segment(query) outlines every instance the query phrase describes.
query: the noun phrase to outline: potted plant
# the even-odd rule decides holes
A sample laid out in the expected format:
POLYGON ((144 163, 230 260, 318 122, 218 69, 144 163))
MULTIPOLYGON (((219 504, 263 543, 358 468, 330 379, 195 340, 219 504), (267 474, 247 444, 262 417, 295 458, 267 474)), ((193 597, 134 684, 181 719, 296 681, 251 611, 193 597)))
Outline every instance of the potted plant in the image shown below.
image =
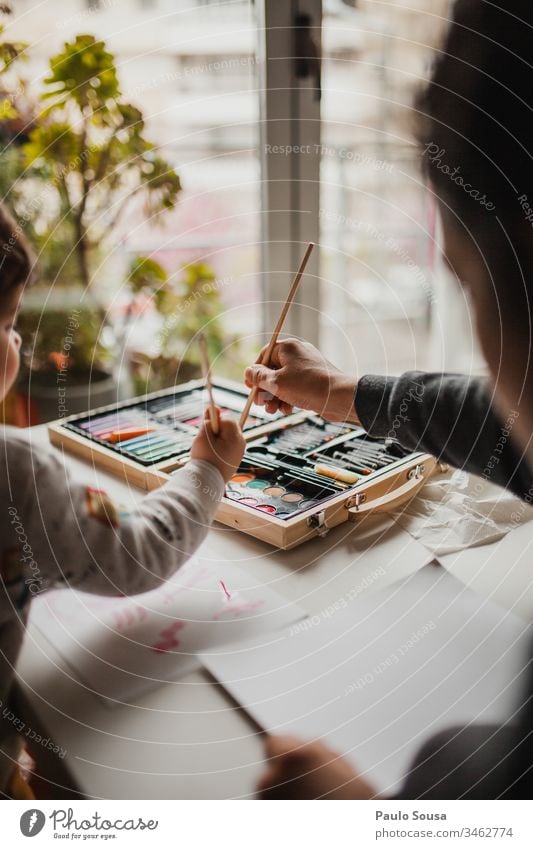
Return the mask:
POLYGON ((64 380, 63 415, 113 400, 116 389, 111 367, 115 350, 106 311, 114 276, 120 282, 120 273, 109 263, 120 236, 119 226, 128 208, 138 214, 142 200, 144 214, 151 219, 174 207, 181 186, 175 168, 159 155, 154 144, 146 139, 141 110, 122 99, 113 56, 93 35, 79 35, 50 60, 50 71, 40 97, 41 111, 20 148, 20 184, 13 196, 14 210, 36 240, 42 283, 24 303, 20 327, 30 331, 30 344, 25 347, 27 369, 24 379, 33 401, 37 399, 47 418, 60 414, 57 391, 60 370, 64 380), (53 410, 47 403, 54 397, 53 410))
POLYGON ((124 330, 124 347, 129 347, 129 357, 134 387, 136 394, 144 394, 201 376, 201 364, 197 342, 199 331, 203 332, 207 342, 210 359, 216 366, 217 359, 228 345, 235 352, 237 339, 228 336, 223 330, 221 318, 224 308, 220 295, 220 288, 213 269, 203 262, 192 262, 171 278, 164 267, 151 257, 138 256, 133 258, 126 278, 131 294, 124 330), (152 302, 159 319, 159 329, 148 351, 129 344, 128 337, 135 335, 133 320, 137 305, 148 300, 152 302))

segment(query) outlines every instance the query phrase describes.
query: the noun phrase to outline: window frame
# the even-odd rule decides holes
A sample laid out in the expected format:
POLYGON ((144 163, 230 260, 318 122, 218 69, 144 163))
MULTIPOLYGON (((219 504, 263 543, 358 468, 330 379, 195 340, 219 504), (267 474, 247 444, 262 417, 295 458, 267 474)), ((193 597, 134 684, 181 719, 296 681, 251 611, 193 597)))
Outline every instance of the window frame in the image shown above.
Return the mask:
POLYGON ((298 77, 295 59, 296 23, 301 15, 309 16, 311 36, 320 62, 321 48, 322 0, 287 0, 283 2, 257 0, 258 24, 258 79, 260 99, 260 144, 262 213, 261 264, 264 332, 268 335, 274 326, 289 289, 292 275, 296 272, 308 242, 313 241, 316 245, 308 265, 302 287, 287 317, 283 333, 306 339, 315 344, 319 343, 320 308, 319 253, 320 161, 321 120, 319 80, 312 71, 305 77, 298 77))

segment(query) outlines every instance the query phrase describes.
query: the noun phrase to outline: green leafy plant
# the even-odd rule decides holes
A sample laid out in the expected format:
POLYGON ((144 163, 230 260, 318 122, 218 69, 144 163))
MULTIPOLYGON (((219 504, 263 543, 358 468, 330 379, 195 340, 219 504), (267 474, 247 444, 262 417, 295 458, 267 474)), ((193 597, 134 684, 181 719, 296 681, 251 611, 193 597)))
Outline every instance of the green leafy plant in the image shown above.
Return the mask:
POLYGON ((90 35, 78 35, 74 41, 65 43, 63 50, 50 60, 50 74, 44 79, 45 89, 41 96, 42 112, 38 123, 31 131, 22 151, 29 178, 37 177, 46 193, 46 211, 40 210, 38 228, 43 251, 52 260, 46 273, 50 280, 53 269, 61 279, 64 268, 68 267, 67 283, 72 281, 72 273, 84 288, 89 287, 97 259, 103 250, 112 246, 121 217, 136 198, 143 198, 145 216, 152 218, 174 207, 181 186, 176 170, 157 152, 156 146, 145 137, 143 116, 140 109, 122 99, 113 56, 101 41, 90 35), (55 213, 50 217, 50 199, 55 213))
MULTIPOLYGON (((31 124, 33 116, 32 109, 33 105, 27 96, 25 82, 21 75, 22 62, 27 58, 27 47, 25 43, 5 40, 5 24, 0 20, 0 138, 2 165, 0 172, 0 191, 2 199, 10 202, 12 194, 19 196, 17 183, 22 170, 20 147, 26 139, 26 127, 31 124)), ((9 5, 0 3, 0 16, 9 16, 12 12, 9 5)))
MULTIPOLYGON (((27 47, 27 43, 7 41, 3 40, 5 32, 5 25, 0 21, 0 76, 3 77, 6 72, 11 69, 13 64, 24 55, 27 47)), ((0 15, 7 16, 12 15, 12 9, 8 3, 0 3, 0 15)))
POLYGON ((50 60, 50 71, 44 81, 44 88, 24 134, 10 145, 9 201, 29 237, 36 243, 43 285, 32 290, 20 317, 27 371, 44 378, 66 368, 73 381, 83 380, 83 371, 109 368, 123 347, 137 309, 149 298, 160 318, 160 330, 150 351, 130 350, 131 371, 136 392, 144 392, 200 375, 199 355, 195 341, 200 330, 206 333, 210 356, 215 362, 229 340, 223 332, 222 316, 224 309, 215 273, 206 263, 192 263, 172 276, 154 258, 134 257, 125 276, 130 295, 121 339, 112 339, 106 326, 105 307, 98 302, 98 286, 93 285, 98 267, 120 237, 121 218, 129 208, 152 219, 175 207, 181 186, 176 171, 158 152, 154 144, 146 138, 142 112, 122 97, 113 57, 103 42, 90 35, 78 35, 50 60), (76 315, 76 327, 72 332, 72 315, 76 315))
POLYGON ((191 263, 184 268, 179 275, 169 277, 164 267, 152 258, 137 256, 132 260, 126 280, 131 292, 131 301, 128 309, 124 336, 128 335, 135 310, 142 298, 151 300, 160 318, 160 328, 151 353, 133 349, 131 353, 132 374, 136 392, 154 391, 199 376, 201 372, 199 351, 196 343, 200 330, 205 335, 211 360, 215 361, 229 343, 236 350, 237 339, 229 339, 223 328, 222 317, 224 307, 220 294, 220 289, 213 269, 205 263, 191 263))
MULTIPOLYGON (((106 268, 105 258, 120 237, 120 221, 125 211, 135 203, 146 216, 154 219, 175 205, 180 189, 179 177, 173 167, 158 153, 154 144, 145 137, 142 112, 122 98, 113 56, 93 35, 78 35, 50 60, 50 71, 44 82, 44 88, 23 133, 13 131, 13 113, 4 108, 4 117, 0 114, 0 130, 7 142, 2 157, 0 188, 25 232, 38 250, 39 275, 44 283, 32 292, 31 306, 25 302, 21 314, 21 329, 27 333, 25 368, 55 377, 68 313, 77 306, 82 320, 68 358, 71 374, 111 367, 118 350, 110 335, 98 289, 92 285, 98 267, 106 268), (50 288, 68 293, 50 301, 50 288)), ((0 44, 0 76, 21 54, 25 45, 0 44)), ((28 102, 24 103, 24 88, 18 84, 17 115, 30 111, 28 102)), ((10 95, 9 105, 16 102, 10 95)))

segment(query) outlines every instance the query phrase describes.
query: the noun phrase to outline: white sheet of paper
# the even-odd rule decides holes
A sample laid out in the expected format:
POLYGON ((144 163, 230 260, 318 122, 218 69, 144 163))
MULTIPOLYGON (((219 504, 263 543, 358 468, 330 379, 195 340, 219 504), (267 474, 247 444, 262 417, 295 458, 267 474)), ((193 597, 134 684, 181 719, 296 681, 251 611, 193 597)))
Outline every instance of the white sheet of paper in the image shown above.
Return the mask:
POLYGON ((98 695, 114 702, 126 701, 165 682, 175 680, 199 666, 198 652, 208 649, 214 651, 229 643, 286 627, 304 616, 303 611, 268 587, 251 586, 250 578, 239 568, 226 563, 215 569, 194 559, 157 590, 130 598, 107 598, 69 590, 51 591, 35 601, 31 609, 31 621, 54 646, 77 676, 98 695))
POLYGON ((518 522, 532 510, 523 502, 518 505, 507 534, 493 545, 483 549, 469 549, 440 557, 439 560, 450 573, 467 582, 474 590, 511 610, 528 622, 533 622, 533 583, 531 579, 531 564, 533 560, 533 521, 527 521, 523 524, 512 525, 514 521, 518 522))
POLYGON ((401 784, 420 745, 434 733, 456 724, 474 722, 501 722, 510 716, 518 699, 529 634, 525 623, 476 594, 439 566, 426 566, 414 575, 376 594, 356 597, 349 607, 328 616, 316 616, 293 625, 286 631, 226 648, 224 654, 203 653, 202 660, 208 669, 263 728, 271 733, 293 734, 302 739, 324 739, 341 752, 384 794, 393 794, 401 784))

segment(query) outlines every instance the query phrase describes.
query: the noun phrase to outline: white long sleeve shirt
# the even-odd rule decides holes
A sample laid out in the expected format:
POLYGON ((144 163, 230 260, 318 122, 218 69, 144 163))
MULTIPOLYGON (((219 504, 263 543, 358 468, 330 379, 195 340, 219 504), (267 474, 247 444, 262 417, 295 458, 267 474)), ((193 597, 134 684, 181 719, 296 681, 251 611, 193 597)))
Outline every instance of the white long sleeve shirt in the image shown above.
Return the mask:
POLYGON ((32 447, 26 432, 15 428, 0 428, 0 797, 4 791, 20 747, 9 698, 31 598, 50 588, 73 587, 86 592, 110 596, 139 594, 156 588, 185 563, 204 539, 224 490, 223 478, 215 467, 205 461, 191 461, 161 488, 145 496, 138 507, 129 513, 123 512, 106 493, 71 480, 59 453, 49 446, 32 447))

